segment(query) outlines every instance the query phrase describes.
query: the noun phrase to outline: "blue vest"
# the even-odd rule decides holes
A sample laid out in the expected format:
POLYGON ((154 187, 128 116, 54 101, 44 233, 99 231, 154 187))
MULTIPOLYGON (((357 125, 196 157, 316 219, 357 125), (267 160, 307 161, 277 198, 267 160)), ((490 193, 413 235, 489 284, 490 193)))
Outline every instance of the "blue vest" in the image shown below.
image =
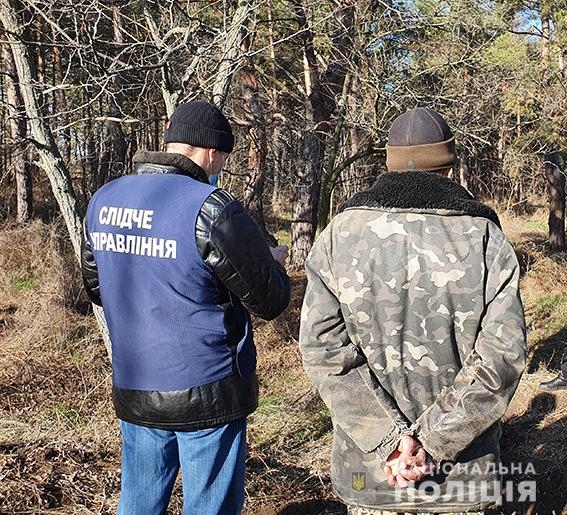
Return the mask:
POLYGON ((245 378, 255 370, 256 356, 249 314, 236 298, 230 303, 228 291, 219 284, 212 268, 204 262, 197 247, 195 234, 196 220, 203 203, 216 188, 186 176, 174 174, 148 174, 123 177, 112 181, 96 192, 89 204, 87 215, 87 228, 99 276, 100 294, 111 337, 113 378, 114 385, 124 389, 170 391, 202 386, 238 373, 245 378))

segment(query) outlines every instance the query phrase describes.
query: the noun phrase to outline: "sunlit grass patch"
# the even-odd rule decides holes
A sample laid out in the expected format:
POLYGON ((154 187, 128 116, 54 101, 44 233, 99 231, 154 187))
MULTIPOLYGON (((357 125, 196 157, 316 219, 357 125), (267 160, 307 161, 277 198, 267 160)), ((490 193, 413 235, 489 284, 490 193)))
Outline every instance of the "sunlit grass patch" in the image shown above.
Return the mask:
POLYGON ((563 295, 544 295, 536 299, 528 313, 526 319, 528 326, 534 327, 543 326, 551 330, 557 330, 567 326, 567 294, 563 295))
POLYGON ((549 229, 548 225, 545 221, 541 220, 526 220, 521 223, 521 228, 523 231, 541 234, 543 236, 547 235, 549 229))
POLYGON ((21 293, 31 290, 38 286, 40 282, 40 278, 36 276, 32 276, 22 279, 16 279, 12 281, 12 287, 17 291, 21 293))

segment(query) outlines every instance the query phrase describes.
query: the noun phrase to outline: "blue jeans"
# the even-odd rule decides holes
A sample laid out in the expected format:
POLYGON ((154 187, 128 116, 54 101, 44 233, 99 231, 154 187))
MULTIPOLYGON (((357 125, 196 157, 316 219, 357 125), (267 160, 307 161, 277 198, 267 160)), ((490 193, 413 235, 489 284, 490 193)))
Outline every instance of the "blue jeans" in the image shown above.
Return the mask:
POLYGON ((183 515, 237 515, 241 513, 244 500, 244 480, 246 445, 246 419, 244 418, 226 425, 202 430, 179 432, 148 428, 121 421, 122 445, 122 468, 121 491, 117 515, 165 515, 178 471, 181 466, 183 489, 183 515))

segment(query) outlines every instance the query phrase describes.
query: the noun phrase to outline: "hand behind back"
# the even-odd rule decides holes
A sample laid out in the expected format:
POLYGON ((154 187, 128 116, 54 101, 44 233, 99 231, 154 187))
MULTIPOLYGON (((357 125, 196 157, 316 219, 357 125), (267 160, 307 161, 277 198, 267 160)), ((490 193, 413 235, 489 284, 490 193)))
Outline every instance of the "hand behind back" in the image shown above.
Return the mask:
POLYGON ((388 459, 384 469, 390 486, 398 485, 403 488, 406 488, 433 471, 435 466, 433 460, 421 445, 419 441, 413 437, 408 435, 403 435, 397 448, 392 452, 388 459))

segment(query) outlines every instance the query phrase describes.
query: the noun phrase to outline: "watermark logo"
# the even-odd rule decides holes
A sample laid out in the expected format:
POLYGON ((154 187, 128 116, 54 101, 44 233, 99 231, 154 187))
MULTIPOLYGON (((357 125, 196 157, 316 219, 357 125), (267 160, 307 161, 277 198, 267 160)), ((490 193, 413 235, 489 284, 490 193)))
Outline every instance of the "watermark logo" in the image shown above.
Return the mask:
POLYGON ((411 501, 430 502, 489 503, 493 503, 498 506, 502 506, 504 501, 509 502, 527 503, 536 501, 536 480, 524 480, 517 483, 510 480, 503 482, 498 480, 490 481, 451 481, 446 484, 444 492, 439 484, 432 480, 426 480, 413 487, 405 488, 395 487, 395 495, 396 501, 401 502, 407 500, 411 501))
POLYGON ((361 491, 365 489, 366 487, 366 474, 363 472, 355 472, 357 473, 352 473, 352 477, 351 481, 352 485, 352 488, 357 491, 361 491))
MULTIPOLYGON (((397 485, 394 488, 394 497, 397 502, 403 502, 450 503, 457 502, 465 504, 472 503, 476 504, 480 502, 500 506, 504 503, 514 502, 519 503, 532 503, 536 501, 537 492, 536 471, 533 464, 511 463, 506 465, 495 463, 481 465, 477 463, 453 463, 443 462, 437 466, 435 471, 418 482, 407 488, 403 488, 397 485)), ((366 472, 359 471, 351 473, 351 488, 359 492, 374 486, 370 475, 370 485, 368 485, 366 472)))

